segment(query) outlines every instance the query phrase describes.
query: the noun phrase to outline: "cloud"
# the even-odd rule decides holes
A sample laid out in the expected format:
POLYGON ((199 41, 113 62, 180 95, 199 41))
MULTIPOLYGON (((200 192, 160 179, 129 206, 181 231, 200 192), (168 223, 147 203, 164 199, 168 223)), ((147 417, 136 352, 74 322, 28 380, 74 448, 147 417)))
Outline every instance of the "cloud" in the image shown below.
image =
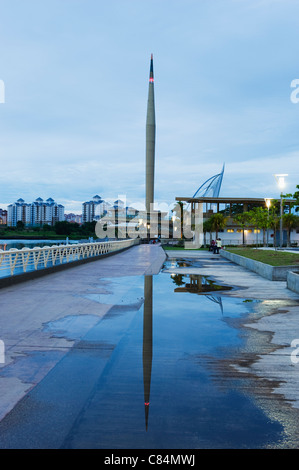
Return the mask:
POLYGON ((67 211, 81 211, 81 203, 98 193, 104 198, 117 198, 118 194, 125 194, 133 201, 144 200, 145 124, 150 52, 154 53, 157 132, 156 147, 156 198, 170 203, 179 195, 192 195, 206 179, 220 171, 225 161, 226 167, 222 190, 227 195, 263 196, 265 192, 276 193, 273 172, 290 173, 289 186, 297 185, 299 107, 290 102, 291 81, 299 76, 298 64, 295 59, 299 52, 298 22, 299 4, 286 0, 216 0, 212 2, 192 0, 153 0, 149 2, 114 0, 110 2, 74 0, 28 0, 22 3, 12 0, 1 8, 2 25, 0 34, 1 76, 5 83, 6 101, 0 108, 0 199, 6 205, 21 196, 30 202, 39 196, 65 202, 67 211))

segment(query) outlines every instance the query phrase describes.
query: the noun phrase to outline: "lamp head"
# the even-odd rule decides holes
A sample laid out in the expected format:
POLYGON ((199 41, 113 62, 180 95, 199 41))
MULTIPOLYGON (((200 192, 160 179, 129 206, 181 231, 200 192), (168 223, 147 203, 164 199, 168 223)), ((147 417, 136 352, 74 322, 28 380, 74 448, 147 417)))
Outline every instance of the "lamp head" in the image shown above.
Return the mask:
POLYGON ((276 174, 274 175, 277 181, 278 186, 281 190, 284 189, 285 185, 285 177, 289 175, 287 174, 276 174))

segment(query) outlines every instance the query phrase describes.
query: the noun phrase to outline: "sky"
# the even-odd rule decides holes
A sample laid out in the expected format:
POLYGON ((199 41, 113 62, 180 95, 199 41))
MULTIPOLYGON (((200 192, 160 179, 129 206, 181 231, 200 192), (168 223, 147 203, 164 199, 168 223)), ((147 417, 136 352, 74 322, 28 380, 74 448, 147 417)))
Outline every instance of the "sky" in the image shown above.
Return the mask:
POLYGON ((174 205, 175 198, 192 196, 207 179, 225 169, 220 195, 230 197, 279 197, 279 191, 274 174, 287 174, 285 192, 294 193, 299 182, 299 0, 108 0, 0 0, 0 79, 5 88, 0 95, 0 207, 4 208, 21 197, 27 202, 51 197, 65 206, 65 212, 82 213, 82 203, 97 195, 111 202, 124 196, 128 205, 144 204, 145 195, 145 131, 150 55, 154 56, 156 131, 155 200, 159 204, 174 205))

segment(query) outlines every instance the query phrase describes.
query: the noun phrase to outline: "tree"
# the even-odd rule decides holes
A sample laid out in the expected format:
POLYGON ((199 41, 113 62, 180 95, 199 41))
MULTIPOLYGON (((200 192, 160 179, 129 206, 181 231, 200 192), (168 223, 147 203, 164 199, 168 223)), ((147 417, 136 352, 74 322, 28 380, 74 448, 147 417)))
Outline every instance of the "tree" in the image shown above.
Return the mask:
POLYGON ((295 194, 286 194, 282 197, 286 199, 291 197, 294 201, 293 202, 289 201, 289 212, 284 214, 283 214, 282 218, 283 224, 287 230, 287 246, 290 246, 290 235, 292 228, 298 226, 298 217, 290 210, 295 209, 295 213, 299 211, 299 185, 295 185, 297 190, 293 193, 295 194))
POLYGON ((224 215, 220 213, 215 213, 217 214, 213 214, 210 219, 211 221, 211 231, 217 232, 216 233, 216 238, 218 238, 218 233, 219 231, 224 229, 227 223, 228 218, 224 217, 224 215))
POLYGON ((244 233, 245 227, 247 227, 249 225, 250 221, 250 216, 248 212, 242 212, 244 213, 237 214, 233 219, 233 221, 239 225, 241 227, 242 231, 242 240, 243 246, 245 243, 245 237, 244 233))
POLYGON ((283 224, 286 229, 287 229, 287 247, 291 246, 290 245, 290 235, 292 228, 294 228, 298 226, 298 221, 299 219, 297 215, 290 213, 283 215, 283 224))
POLYGON ((72 231, 72 228, 70 223, 66 221, 57 221, 54 226, 54 230, 57 235, 70 235, 72 231))
MULTIPOLYGON (((266 232, 270 225, 269 215, 268 210, 262 207, 256 207, 249 211, 249 215, 251 222, 256 228, 257 229, 262 229, 263 231, 263 246, 266 246, 266 232)), ((257 237, 257 245, 258 243, 258 235, 257 237)))
POLYGON ((285 198, 291 198, 295 200, 294 202, 290 202, 290 209, 295 208, 295 212, 298 212, 299 210, 299 185, 296 185, 296 189, 298 190, 293 193, 295 194, 286 194, 282 196, 285 198))
POLYGON ((17 230, 21 231, 24 230, 25 226, 24 222, 20 220, 18 220, 16 226, 17 230))
POLYGON ((211 242, 212 223, 212 219, 210 218, 206 220, 203 223, 204 242, 204 247, 206 247, 206 234, 209 233, 210 233, 210 244, 211 242))
POLYGON ((297 192, 296 190, 292 196, 294 200, 295 198, 295 204, 294 202, 295 210, 297 213, 299 210, 299 185, 296 185, 297 192))
POLYGON ((273 244, 275 248, 276 246, 276 235, 278 228, 279 230, 280 222, 280 217, 277 213, 275 206, 273 209, 270 209, 269 214, 269 228, 272 228, 274 233, 273 234, 273 244))

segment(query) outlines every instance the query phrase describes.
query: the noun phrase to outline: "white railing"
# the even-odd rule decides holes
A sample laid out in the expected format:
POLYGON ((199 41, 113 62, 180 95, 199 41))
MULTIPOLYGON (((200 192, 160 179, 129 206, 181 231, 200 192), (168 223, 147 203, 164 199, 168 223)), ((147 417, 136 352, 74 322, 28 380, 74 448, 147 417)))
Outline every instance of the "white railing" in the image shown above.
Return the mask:
POLYGON ((13 248, 7 250, 0 250, 0 278, 7 277, 47 268, 90 258, 117 251, 137 244, 138 240, 132 239, 127 240, 110 241, 64 245, 55 245, 42 247, 26 248, 19 249, 13 248))

